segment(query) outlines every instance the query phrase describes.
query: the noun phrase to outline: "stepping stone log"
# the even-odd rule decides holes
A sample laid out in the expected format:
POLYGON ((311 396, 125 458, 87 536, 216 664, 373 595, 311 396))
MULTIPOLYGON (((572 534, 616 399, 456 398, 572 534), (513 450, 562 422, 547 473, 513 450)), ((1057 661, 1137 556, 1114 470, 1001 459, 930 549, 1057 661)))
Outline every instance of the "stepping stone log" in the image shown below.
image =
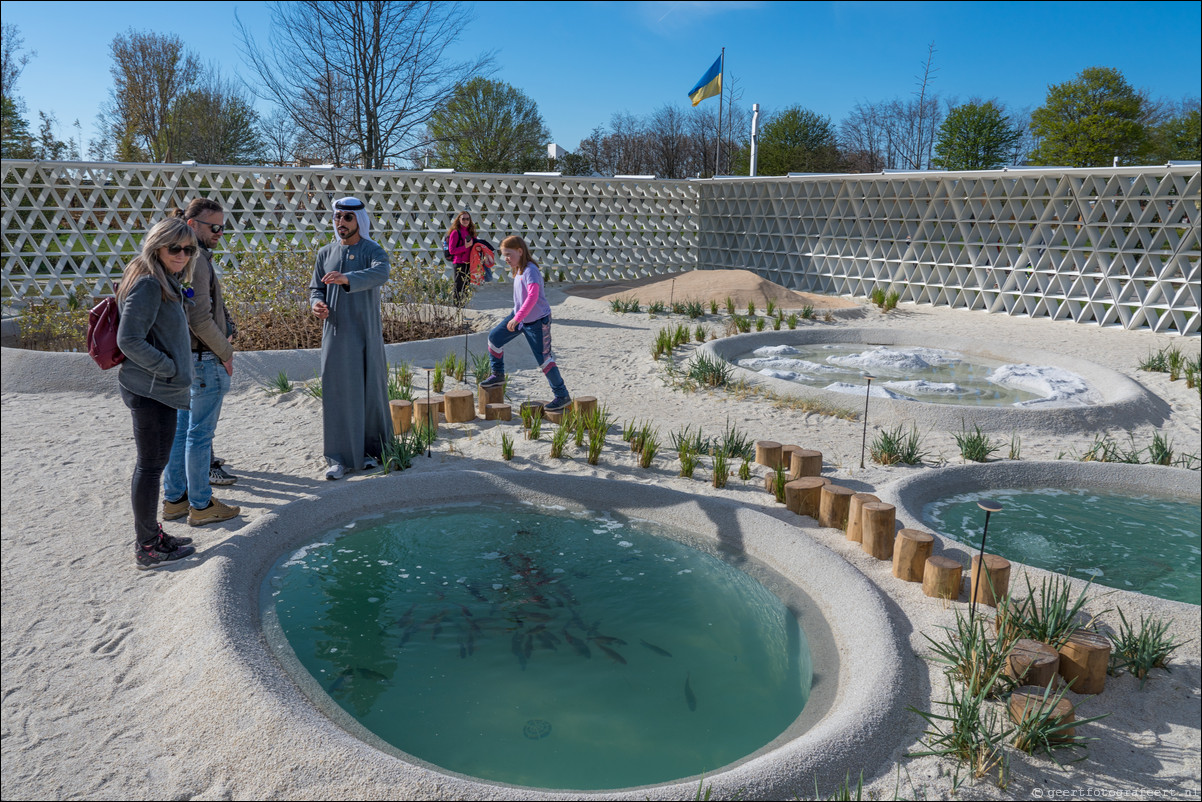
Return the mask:
POLYGON ((893 549, 893 576, 908 582, 922 582, 926 562, 933 550, 934 538, 931 534, 915 529, 901 529, 896 536, 893 549))
POLYGON ((856 492, 846 487, 831 484, 823 485, 820 495, 819 520, 820 526, 842 530, 846 530, 848 513, 851 498, 856 492))
POLYGON ((799 515, 802 515, 817 519, 819 511, 821 488, 829 481, 819 477, 806 477, 788 482, 785 488, 787 509, 799 515))
MULTIPOLYGON (((1051 712, 1050 723, 1055 725, 1072 723, 1076 720, 1073 706, 1068 699, 1062 698, 1053 705, 1053 698, 1044 699, 1046 687, 1024 686, 1015 690, 1011 695, 1008 707, 1009 717, 1016 724, 1047 712, 1051 712)), ((1059 732, 1053 740, 1068 740, 1074 736, 1075 728, 1069 727, 1059 732)))
POLYGON ((413 403, 414 426, 429 426, 436 431, 439 425, 441 397, 433 397, 429 399, 423 398, 416 398, 413 403))
POLYGON ((1059 660, 1058 673, 1069 684, 1072 691, 1081 694, 1100 694, 1104 688, 1111 647, 1110 640, 1102 634, 1083 629, 1076 629, 1059 650, 1059 660))
POLYGON ((892 560, 895 537, 895 506, 882 502, 867 502, 862 505, 862 537, 861 550, 878 560, 892 560))
POLYGON ((979 566, 980 554, 973 554, 970 570, 971 590, 969 600, 997 608, 998 599, 1007 596, 1011 569, 1010 561, 997 555, 985 554, 983 567, 979 566))
POLYGON ((820 475, 822 468, 822 453, 816 450, 800 449, 791 455, 790 475, 794 479, 820 475))
POLYGON ((469 390, 452 390, 445 393, 443 397, 444 403, 444 415, 448 423, 468 422, 475 420, 476 415, 473 405, 473 393, 469 390))
POLYGON ((412 423, 413 405, 411 401, 400 399, 389 401, 390 414, 395 435, 401 435, 409 431, 412 423))
POLYGON ((507 421, 511 420, 512 414, 510 405, 506 403, 490 403, 486 405, 484 413, 485 420, 496 420, 507 421))
POLYGON ((862 507, 864 503, 881 501, 877 496, 867 493, 855 493, 851 499, 848 512, 848 523, 846 533, 847 541, 862 542, 862 507))
POLYGON ((1048 644, 1030 639, 1024 638, 1016 641, 1009 657, 1006 673, 1020 684, 1046 689, 1051 682, 1057 678, 1060 659, 1059 653, 1048 644))
POLYGON ((500 403, 504 403, 504 397, 503 386, 499 385, 491 387, 477 387, 477 410, 478 414, 487 418, 486 413, 486 409, 489 404, 500 403))
POLYGON ((774 470, 781 462, 782 445, 774 441, 761 440, 756 442, 756 452, 755 461, 759 464, 774 470))
POLYGON ((962 575, 962 565, 957 561, 947 556, 932 556, 925 561, 922 583, 924 594, 929 597, 955 600, 959 598, 962 575))

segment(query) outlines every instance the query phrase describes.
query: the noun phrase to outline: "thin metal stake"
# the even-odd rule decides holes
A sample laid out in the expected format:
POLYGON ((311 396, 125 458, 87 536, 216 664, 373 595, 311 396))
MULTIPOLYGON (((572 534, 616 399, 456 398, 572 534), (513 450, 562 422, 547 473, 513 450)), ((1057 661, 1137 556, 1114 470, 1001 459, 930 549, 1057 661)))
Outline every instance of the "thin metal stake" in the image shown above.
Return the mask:
POLYGON ((432 414, 431 391, 432 383, 431 372, 434 368, 423 366, 427 373, 427 430, 425 434, 428 446, 427 458, 432 458, 432 438, 431 436, 433 428, 432 423, 432 414))
POLYGON ((970 628, 974 619, 979 585, 979 578, 982 567, 990 515, 994 512, 999 512, 1003 509, 997 502, 986 500, 981 500, 977 502, 979 508, 985 511, 985 522, 978 557, 977 566, 970 588, 971 597, 970 610, 970 628))
POLYGON ((871 382, 875 377, 865 373, 864 376, 867 380, 864 421, 862 440, 861 469, 865 468, 866 432, 868 416, 868 409, 870 394, 871 382))

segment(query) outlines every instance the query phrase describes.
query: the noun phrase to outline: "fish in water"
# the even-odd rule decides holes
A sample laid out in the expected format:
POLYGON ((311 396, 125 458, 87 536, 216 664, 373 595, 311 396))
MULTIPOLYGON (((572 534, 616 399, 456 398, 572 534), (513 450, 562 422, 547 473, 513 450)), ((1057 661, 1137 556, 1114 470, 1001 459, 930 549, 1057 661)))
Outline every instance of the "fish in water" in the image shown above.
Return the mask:
POLYGON ((591 639, 600 644, 619 646, 623 646, 627 645, 627 642, 617 637, 601 635, 594 635, 591 639))
POLYGON ((371 669, 357 667, 344 669, 335 679, 327 689, 329 693, 337 692, 355 680, 375 682, 386 682, 388 678, 384 675, 371 669))
POLYGON ((600 650, 601 649, 604 654, 612 660, 623 665, 627 664, 626 659, 621 654, 601 643, 594 641, 600 650))
POLYGON ((660 647, 646 641, 647 640, 640 639, 640 644, 652 651, 664 657, 672 657, 671 653, 660 647))
POLYGON ((546 631, 537 633, 537 637, 541 645, 545 648, 556 651, 559 641, 558 637, 551 633, 546 631))
POLYGON ((487 603, 487 599, 479 589, 473 583, 467 582, 465 586, 469 593, 477 600, 483 603, 487 603))
POLYGON ((563 631, 564 637, 580 656, 587 658, 591 658, 591 652, 586 642, 572 635, 565 627, 563 631))
POLYGON ((690 711, 696 711, 697 703, 696 697, 691 687, 690 678, 690 674, 687 672, 684 688, 684 692, 687 705, 690 711))
POLYGON ((399 646, 403 647, 410 638, 419 631, 421 625, 416 623, 410 625, 404 632, 400 640, 399 646))
POLYGON ((406 629, 412 621, 414 612, 417 604, 415 602, 404 614, 401 618, 396 621, 393 626, 402 630, 406 629))

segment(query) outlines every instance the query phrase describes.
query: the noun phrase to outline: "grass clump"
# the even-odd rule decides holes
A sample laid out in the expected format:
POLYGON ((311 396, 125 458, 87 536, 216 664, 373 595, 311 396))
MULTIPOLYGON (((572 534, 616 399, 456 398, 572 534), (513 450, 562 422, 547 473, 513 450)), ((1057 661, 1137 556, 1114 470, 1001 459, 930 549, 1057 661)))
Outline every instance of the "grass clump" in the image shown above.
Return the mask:
POLYGON ((1009 638, 1027 638, 1046 643, 1058 650, 1078 628, 1092 626, 1093 617, 1086 621, 1081 620, 1082 611, 1089 600, 1088 585, 1073 601, 1070 581, 1066 578, 1055 576, 1045 577, 1037 588, 1032 587, 1029 575, 1025 579, 1027 594, 1025 598, 1019 599, 1012 594, 999 601, 996 621, 999 634, 1009 638))
POLYGON ((509 434, 503 432, 501 435, 501 453, 504 460, 509 461, 513 459, 514 453, 514 440, 509 434))
POLYGON ((694 356, 686 368, 686 376, 699 386, 715 388, 724 386, 728 384, 733 374, 733 366, 724 360, 702 353, 694 356))
POLYGON ((637 313, 641 311, 640 303, 637 298, 615 298, 610 301, 611 311, 618 313, 637 313))
POLYGON ((264 386, 264 390, 271 395, 281 395, 289 392, 294 389, 292 384, 285 371, 282 370, 264 386))
POLYGON ((380 470, 386 474, 393 470, 402 471, 411 467, 413 457, 419 455, 426 445, 413 429, 408 434, 399 436, 395 435, 382 441, 381 447, 380 470))
POLYGON ((870 448, 871 459, 880 465, 906 464, 910 465, 919 464, 926 458, 927 452, 922 448, 921 436, 913 423, 908 434, 903 431, 903 426, 900 424, 893 428, 881 431, 875 435, 870 448))
POLYGON ((798 322, 798 317, 797 313, 791 313, 788 317, 786 321, 789 329, 792 330, 796 329, 798 322))
POLYGON ((648 305, 648 313, 653 316, 660 314, 665 314, 667 311, 667 305, 661 301, 656 301, 648 305))
POLYGON ((563 452, 565 447, 572 432, 575 427, 568 419, 566 415, 552 436, 551 441, 550 457, 560 459, 564 458, 563 452))
POLYGON ((658 436, 658 430, 648 430, 641 439, 641 448, 639 452, 639 465, 643 468, 649 468, 660 447, 660 442, 658 436))
POLYGON ((986 463, 989 457, 1000 449, 1000 444, 993 441, 981 431, 979 425, 974 424, 974 432, 968 432, 964 427, 960 433, 952 433, 963 459, 976 462, 986 463))
POLYGON ((729 478, 729 468, 728 457, 721 448, 716 448, 712 453, 713 468, 712 475, 712 484, 714 488, 724 488, 729 478))
POLYGON ((815 308, 811 305, 804 305, 801 311, 801 318, 805 320, 811 320, 815 319, 815 308))
POLYGON ((1140 680, 1140 689, 1144 687, 1151 668, 1161 668, 1169 672, 1168 660, 1171 654, 1185 644, 1174 641, 1174 637, 1168 634, 1169 621, 1141 615, 1138 626, 1132 626, 1119 609, 1121 623, 1118 633, 1108 635, 1113 645, 1108 672, 1115 675, 1125 669, 1140 680))

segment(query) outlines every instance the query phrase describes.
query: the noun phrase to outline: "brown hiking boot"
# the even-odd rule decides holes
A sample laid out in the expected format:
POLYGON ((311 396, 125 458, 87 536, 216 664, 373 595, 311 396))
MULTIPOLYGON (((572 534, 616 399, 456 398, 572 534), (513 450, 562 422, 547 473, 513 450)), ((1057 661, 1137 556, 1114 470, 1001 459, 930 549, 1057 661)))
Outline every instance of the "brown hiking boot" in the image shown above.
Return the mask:
POLYGON ((162 519, 168 521, 179 519, 184 517, 189 514, 190 506, 186 493, 182 498, 176 501, 163 500, 162 519))
POLYGON ((200 526, 211 523, 226 521, 240 514, 240 507, 226 505, 213 496, 208 507, 201 509, 190 508, 188 514, 188 522, 190 526, 200 526))

